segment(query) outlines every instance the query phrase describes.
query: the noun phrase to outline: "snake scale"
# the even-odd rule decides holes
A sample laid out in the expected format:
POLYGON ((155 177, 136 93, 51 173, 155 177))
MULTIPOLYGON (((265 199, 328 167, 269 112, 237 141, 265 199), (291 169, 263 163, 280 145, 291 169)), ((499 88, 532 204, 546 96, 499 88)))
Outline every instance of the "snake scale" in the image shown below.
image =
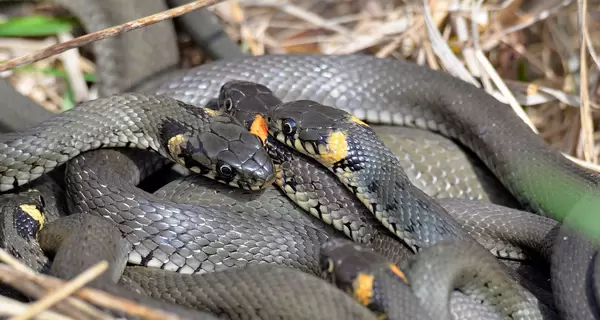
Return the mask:
MULTIPOLYGON (((595 197, 591 196, 598 176, 577 166, 552 150, 503 104, 487 94, 449 75, 433 71, 410 63, 359 55, 347 56, 294 55, 290 56, 268 55, 223 61, 185 71, 151 91, 168 95, 187 102, 200 105, 206 103, 216 94, 223 83, 229 80, 247 80, 265 85, 284 101, 307 99, 346 110, 362 120, 372 123, 394 124, 418 127, 438 132, 459 141, 473 151, 524 206, 539 213, 550 214, 561 221, 577 204, 584 207, 576 214, 591 214, 595 197), (552 183, 545 182, 544 177, 550 177, 552 183), (433 86, 440 89, 435 91, 427 90, 433 86)), ((553 286, 555 292, 568 287, 569 293, 560 296, 573 302, 572 306, 559 301, 563 316, 584 313, 583 318, 590 318, 596 302, 587 298, 585 273, 571 268, 583 268, 592 261, 582 256, 559 259, 573 250, 555 250, 552 268, 553 286), (583 300, 587 307, 577 307, 583 300), (583 261, 577 265, 571 261, 583 261)), ((564 229, 568 236, 559 236, 558 246, 576 245, 582 238, 564 229)), ((577 227, 587 227, 580 222, 577 227)))
MULTIPOLYGON (((378 114, 371 111, 371 114, 365 110, 360 110, 361 105, 359 105, 358 108, 351 109, 356 112, 359 116, 363 116, 361 117, 366 120, 370 120, 374 122, 377 122, 377 120, 382 121, 385 123, 394 122, 389 119, 396 119, 395 123, 394 124, 405 121, 405 120, 410 122, 410 116, 408 116, 409 120, 403 119, 399 121, 398 120, 398 119, 392 117, 394 113, 388 110, 384 111, 378 115, 378 114), (375 118, 380 117, 379 119, 374 119, 375 116, 375 118), (385 116, 380 116, 382 114, 385 116)), ((240 76, 240 74, 243 74, 243 71, 247 71, 246 69, 242 70, 242 73, 237 74, 237 75, 236 79, 243 78, 248 79, 254 81, 259 81, 264 84, 266 84, 270 87, 273 88, 272 83, 271 83, 263 78, 259 78, 264 75, 264 77, 269 78, 270 76, 269 72, 265 73, 263 72, 262 74, 253 76, 253 73, 248 73, 251 75, 248 77, 244 76, 240 76)), ((454 138, 455 138, 457 134, 455 131, 453 134, 452 130, 453 130, 451 126, 448 132, 443 131, 449 129, 445 128, 447 129, 434 128, 430 127, 433 125, 430 123, 425 123, 425 125, 423 125, 422 118, 421 120, 417 120, 417 126, 419 126, 419 125, 423 127, 430 126, 425 129, 430 129, 437 130, 454 138), (418 123, 420 121, 422 123, 418 123)), ((310 92, 310 86, 307 90, 294 98, 302 98, 304 97, 314 99, 314 97, 313 92, 310 92)), ((346 99, 354 94, 347 92, 344 93, 334 92, 333 91, 332 96, 333 97, 339 98, 341 96, 343 100, 345 94, 346 99)), ((197 86, 202 87, 205 85, 201 82, 203 81, 198 81, 198 79, 193 79, 190 81, 189 78, 183 80, 184 83, 187 79, 191 83, 192 89, 194 85, 199 85, 197 86), (194 80, 197 84, 193 84, 194 80)), ((169 83, 170 79, 165 86, 170 87, 167 91, 169 94, 169 90, 173 89, 177 91, 176 95, 181 93, 181 90, 179 90, 177 85, 173 85, 172 83, 169 83)), ((217 88, 219 84, 214 84, 212 87, 208 85, 207 96, 208 96, 215 93, 215 88, 217 88), (208 92, 211 91, 213 92, 208 92)), ((295 81, 294 77, 289 77, 288 81, 293 82, 295 83, 293 84, 302 87, 302 82, 296 83, 293 81, 295 81)), ((193 99, 198 99, 198 96, 194 97, 192 93, 192 103, 196 104, 198 101, 193 99)), ((342 74, 343 75, 339 75, 338 81, 342 81, 340 79, 344 80, 344 75, 342 74)), ((314 70, 318 67, 311 68, 309 62, 309 65, 307 69, 311 69, 314 73, 314 70)), ((279 94, 280 93, 282 92, 281 89, 285 94, 285 89, 282 89, 281 88, 282 87, 277 87, 280 88, 280 89, 279 94)), ((370 102, 374 102, 376 106, 378 101, 376 98, 375 100, 370 102)), ((262 70, 258 69, 253 72, 260 73, 261 71, 262 70)), ((203 76, 202 71, 202 69, 199 75, 196 76, 200 77, 203 76)), ((481 153, 476 150, 474 151, 481 157, 481 153)), ((239 70, 237 70, 233 69, 232 73, 239 72, 239 70)), ((482 158, 489 167, 490 163, 485 161, 485 158, 482 158)), ((369 87, 368 86, 362 89, 368 91, 369 87)), ((503 179, 501 176, 500 178, 503 182, 503 183, 507 184, 503 179)), ((345 79, 347 81, 352 78, 351 76, 345 79)), ((322 95, 326 98, 327 96, 326 92, 322 95)), ((573 284, 573 283, 570 284, 573 286, 577 286, 577 283, 573 284)), ((338 105, 342 105, 343 103, 338 101, 338 105)), ((190 93, 189 92, 183 94, 187 96, 190 93)), ((362 97, 361 98, 360 93, 358 99, 360 101, 362 97)), ((292 89, 289 90, 293 92, 293 85, 291 85, 292 89)), ((420 100, 415 99, 411 101, 422 101, 420 100)), ((448 83, 453 83, 452 80, 447 80, 450 82, 448 83)), ((588 177, 586 172, 583 176, 588 177)), ((278 73, 276 69, 272 69, 275 70, 274 73, 278 73)), ((187 97, 183 98, 181 99, 185 101, 187 97)), ((408 72, 409 76, 413 72, 408 72)), ((325 89, 324 91, 327 91, 327 87, 323 88, 325 89)), ((472 147, 472 145, 467 144, 467 146, 472 147)), ((510 184, 506 186, 510 189, 510 184)), ((586 308, 582 309, 585 313, 586 308)), ((363 78, 368 78, 368 76, 364 76, 363 78)), ((204 99, 204 97, 200 97, 199 99, 204 99)), ((321 101, 321 99, 319 98, 315 100, 317 100, 321 101)), ((339 90, 339 86, 335 88, 339 90)), ((371 100, 372 100, 373 96, 370 96, 371 100)), ((286 63, 281 64, 285 66, 286 63)), ((409 98, 409 105, 411 100, 409 98)), ((296 62, 292 62, 293 65, 296 62)), ((209 69, 209 74, 207 75, 210 75, 210 71, 209 69)), ((280 73, 276 75, 280 76, 280 73)), ((204 95, 204 92, 200 93, 204 95)), ((374 94, 375 97, 378 94, 374 94)), ((351 99, 347 101, 352 101, 352 99, 351 99)), ((518 197, 519 199, 519 195, 515 195, 518 197)), ((270 77, 273 78, 278 78, 276 77, 270 77)), ((523 201, 522 197, 520 200, 523 201)), ((232 69, 226 69, 228 70, 226 71, 230 70, 232 69)), ((184 87, 184 92, 185 90, 185 85, 184 87)), ((432 102, 428 101, 426 101, 430 103, 432 102)), ((570 301, 575 301, 574 299, 570 301)), ((359 77, 354 77, 357 78, 361 78, 359 77)), ((368 102, 368 99, 364 99, 367 100, 368 102)), ((311 76, 307 77, 310 78, 310 77, 311 76)), ((174 79, 177 80, 177 78, 174 79)), ((277 81, 277 80, 278 79, 274 80, 277 81)), ((360 88, 360 86, 357 87, 360 88)), ((345 88, 349 88, 347 87, 345 87, 345 88)), ((395 113, 398 114, 398 113, 399 112, 395 113)), ((574 258, 577 259, 577 257, 574 258)), ((266 58, 269 59, 271 58, 266 58)), ((318 59, 320 58, 315 58, 318 59)), ((447 85, 449 84, 444 84, 447 85)), ((191 88, 186 88, 189 89, 191 88)), ((180 98, 182 97, 177 97, 180 98)), ((415 105, 417 104, 416 102, 415 105)), ((528 204, 530 203, 525 203, 528 204)))
MULTIPOLYGON (((72 163, 69 163, 67 169, 67 188, 73 189, 75 191, 71 191, 70 199, 76 199, 76 200, 71 202, 76 205, 71 205, 72 209, 81 204, 86 203, 83 199, 77 199, 77 196, 78 195, 83 195, 94 196, 94 189, 97 195, 96 196, 101 198, 105 201, 109 199, 108 194, 112 194, 121 195, 123 199, 132 198, 125 194, 117 187, 116 190, 112 190, 109 184, 108 186, 109 190, 105 191, 97 189, 104 184, 100 183, 92 183, 93 179, 102 179, 101 166, 99 164, 95 166, 92 161, 88 160, 86 164, 86 153, 75 158, 72 163), (85 185, 92 186, 93 189, 87 190, 81 188, 85 185), (74 180, 69 180, 69 177, 76 177, 72 179, 74 180), (86 174, 77 173, 78 171, 86 174), (76 168, 81 165, 81 168, 76 168), (74 172, 69 172, 72 170, 74 172)), ((107 98, 103 99, 95 100, 86 104, 90 106, 89 110, 94 110, 94 106, 102 106, 103 103, 109 103, 110 106, 115 103, 110 100, 114 98, 107 98)), ((98 206, 101 208, 94 208, 90 205, 86 205, 84 210, 95 211, 93 210, 100 211, 105 210, 114 211, 116 208, 105 204, 102 206, 98 206)), ((147 261, 143 261, 143 263, 146 263, 151 266, 158 266, 155 264, 161 260, 165 260, 159 255, 157 256, 153 255, 153 260, 147 261)), ((120 184, 118 180, 119 179, 115 179, 116 174, 113 173, 109 178, 103 178, 106 180, 111 179, 110 185, 118 186, 120 184)), ((21 139, 14 140, 6 139, 10 143, 7 145, 16 146, 21 146, 21 139)), ((61 117, 57 117, 57 122, 60 123, 65 121, 64 118, 68 119, 70 115, 68 112, 66 115, 61 117)), ((118 218, 119 216, 123 217, 127 217, 128 215, 122 212, 121 213, 117 212, 116 215, 113 215, 114 219, 118 218)), ((103 159, 100 157, 96 156, 96 158, 99 158, 99 163, 112 163, 115 161, 107 161, 107 159, 103 159)), ((173 264, 177 264, 174 258, 173 261, 169 261, 170 265, 166 268, 174 268, 173 264)), ((32 133, 41 131, 39 128, 35 128, 28 131, 32 133)), ((100 204, 96 198, 94 201, 88 202, 88 204, 100 204)), ((79 110, 84 110, 82 114, 86 115, 85 110, 86 110, 85 106, 80 106, 79 110)), ((130 101, 126 100, 120 100, 124 105, 128 105, 130 101)), ((120 223, 124 225, 128 225, 127 221, 121 221, 124 219, 120 218, 121 219, 120 223)), ((140 260, 134 259, 130 262, 139 263, 144 259, 140 260)), ((127 209, 127 206, 120 206, 119 210, 127 209)), ((160 252, 164 253, 164 248, 159 246, 160 252)), ((136 105, 132 103, 131 109, 135 110, 136 105)), ((79 119, 89 119, 92 117, 79 117, 79 119)), ((125 237, 129 240, 135 243, 136 241, 128 237, 125 237)), ((132 100, 139 100, 140 97, 134 95, 135 99, 132 100)), ((177 160, 177 157, 174 157, 171 153, 171 159, 177 160)), ((144 199, 141 197, 133 197, 133 199, 144 199)), ((174 149, 169 146, 168 145, 168 149, 172 151, 174 149)), ((91 111, 90 115, 95 115, 97 114, 91 111)), ((139 222, 139 218, 133 221, 139 222)), ((170 141, 169 135, 166 139, 170 141)), ((263 182, 269 179, 265 179, 261 180, 263 182)), ((117 201, 120 199, 113 199, 113 201, 117 201)), ((103 135, 103 130, 99 132, 103 135)), ((115 131, 113 130, 108 130, 108 132, 115 131)), ((69 126, 61 126, 67 128, 69 126)), ((94 160, 94 156, 90 159, 94 160)), ((142 242, 143 244, 147 246, 147 244, 142 242)), ((126 141, 123 141, 124 146, 126 141)), ((156 151, 160 148, 155 148, 156 151)), ((149 208, 143 207, 147 210, 149 208)), ((309 238, 314 238, 314 236, 310 237, 309 238)), ((61 141, 59 138, 57 141, 61 141)), ((128 167, 127 165, 122 167, 128 167)), ((11 184, 5 184, 8 186, 11 184)), ((77 209, 73 210, 77 212, 77 209)), ((131 215, 134 217, 137 215, 131 215)), ((219 253, 216 250, 215 253, 219 253)), ((173 132, 176 133, 181 133, 179 132, 173 132)), ((145 102, 147 100, 142 100, 145 102)), ((151 110, 153 108, 148 108, 151 110)), ((210 114, 207 110, 206 112, 210 114)), ((72 114, 77 114, 73 112, 72 114)), ((42 130, 44 127, 42 125, 42 130)), ((47 126, 44 128, 49 128, 47 126)), ((32 134, 31 136, 36 136, 32 134)), ((106 139, 109 141, 111 139, 106 139)), ((151 141, 151 139, 146 139, 151 141)), ((175 245, 175 242, 172 243, 175 245)), ((138 208, 140 207, 138 204, 138 208)))

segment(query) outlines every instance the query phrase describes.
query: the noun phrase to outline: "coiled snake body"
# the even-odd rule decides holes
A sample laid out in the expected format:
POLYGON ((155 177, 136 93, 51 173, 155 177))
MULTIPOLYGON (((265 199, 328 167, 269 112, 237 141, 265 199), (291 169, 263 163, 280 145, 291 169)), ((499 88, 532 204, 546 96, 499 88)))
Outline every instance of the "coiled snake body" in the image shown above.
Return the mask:
MULTIPOLYGON (((600 203, 598 191, 598 176, 576 165, 552 150, 517 117, 510 108, 486 93, 448 74, 438 72, 411 63, 360 55, 334 56, 312 55, 267 55, 222 61, 201 66, 171 78, 156 87, 148 87, 147 91, 168 95, 196 105, 205 104, 216 95, 222 84, 230 80, 243 80, 259 83, 271 89, 275 95, 284 101, 308 99, 345 110, 362 120, 370 123, 393 124, 417 127, 437 132, 459 141, 477 155, 524 207, 564 222, 566 216, 571 225, 587 234, 595 234, 595 211, 600 203)), ((585 271, 592 262, 591 256, 574 249, 583 246, 590 248, 583 238, 565 227, 557 237, 552 264, 553 288, 561 314, 580 319, 593 319, 596 302, 585 293, 590 284, 585 271)))
MULTIPOLYGON (((453 77, 405 62, 363 56, 273 55, 258 57, 250 57, 208 64, 185 72, 168 80, 158 87, 146 90, 155 94, 163 94, 193 105, 202 105, 217 96, 222 85, 229 80, 245 80, 260 83, 273 90, 274 94, 284 101, 309 99, 345 110, 364 121, 375 123, 411 125, 439 132, 462 142, 474 151, 523 205, 537 211, 562 219, 583 195, 589 195, 589 199, 594 200, 595 177, 553 152, 501 103, 485 93, 453 77), (550 184, 544 180, 548 176, 556 179, 550 184)), ((2 186, 6 190, 29 181, 29 173, 35 177, 47 171, 44 166, 51 168, 68 159, 61 156, 46 159, 33 169, 29 167, 20 171, 12 163, 15 174, 2 178, 2 186)), ((160 255, 184 242, 180 239, 167 246, 156 243, 150 248, 138 240, 133 241, 140 248, 145 247, 146 252, 132 261, 157 265, 166 258, 160 255)), ((189 157, 173 156, 175 148, 170 149, 168 144, 154 144, 156 150, 181 163, 189 163, 189 157)), ((4 155, 14 154, 15 150, 33 151, 25 148, 17 149, 24 141, 13 137, 4 141, 4 155)), ((244 176, 244 180, 262 187, 271 180, 267 169, 257 176, 244 176)), ((555 283, 560 285, 563 279, 572 279, 573 274, 566 274, 564 266, 553 265, 555 283)), ((149 229, 151 234, 163 236, 171 230, 168 225, 163 223, 149 229)), ((164 264, 168 269, 183 270, 184 260, 178 266, 175 259, 164 264)), ((123 218, 122 224, 128 227, 133 238, 143 228, 132 226, 123 218)), ((261 155, 253 163, 255 168, 263 167, 267 160, 261 155)), ((73 168, 86 162, 86 153, 73 162, 73 168)), ((78 149, 70 144, 65 153, 75 155, 78 149)), ((82 194, 92 194, 100 189, 95 187, 87 191, 77 190, 82 194)), ((137 209, 145 211, 153 207, 144 202, 137 209)), ((175 210, 171 217, 179 217, 186 214, 175 210)), ((116 134, 113 142, 118 143, 122 135, 116 134)), ((171 132, 170 138, 186 132, 171 132)), ((218 248, 214 251, 216 257, 224 251, 218 248)), ((81 172, 86 170, 84 166, 70 173, 81 172)), ((148 201, 132 194, 134 200, 148 201)), ((164 217, 163 213, 155 213, 154 217, 164 217)), ((125 212, 112 218, 126 217, 125 212)), ((34 153, 42 159, 43 152, 34 153)), ((195 267, 190 269, 199 271, 197 261, 195 267)), ((570 236, 567 241, 579 238, 570 236)), ((102 211, 111 206, 100 207, 102 211)), ((208 172, 197 169, 201 174, 208 172)), ((218 168, 215 163, 212 172, 218 168)), ((221 249, 230 250, 225 245, 221 249)), ((83 142, 89 143, 90 137, 83 142)))

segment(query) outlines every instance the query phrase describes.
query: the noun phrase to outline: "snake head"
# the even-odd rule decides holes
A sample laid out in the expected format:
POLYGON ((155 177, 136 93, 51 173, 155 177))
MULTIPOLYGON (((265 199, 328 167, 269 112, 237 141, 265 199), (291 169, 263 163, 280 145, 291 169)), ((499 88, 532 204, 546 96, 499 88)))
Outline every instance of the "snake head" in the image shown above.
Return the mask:
POLYGON ((249 129, 253 122, 257 114, 264 116, 268 109, 281 103, 271 90, 265 86, 257 83, 239 80, 232 80, 227 82, 221 87, 217 104, 219 110, 231 115, 249 129))
POLYGON ((360 273, 368 273, 382 265, 385 264, 385 260, 370 249, 348 239, 338 237, 329 239, 321 245, 320 256, 321 276, 329 280, 341 288, 350 289, 360 273))
POLYGON ((355 300, 378 314, 385 313, 385 307, 381 300, 381 296, 378 292, 381 285, 392 285, 385 283, 381 283, 382 279, 379 276, 379 272, 383 271, 398 277, 402 281, 406 281, 403 273, 393 264, 370 248, 345 238, 338 237, 329 239, 321 245, 320 252, 320 264, 323 278, 328 280, 344 291, 350 294, 355 300))
POLYGON ((228 185, 249 190, 256 190, 263 189, 272 184, 275 178, 275 170, 271 159, 263 146, 261 139, 244 128, 229 115, 218 115, 211 118, 209 128, 200 131, 178 121, 169 119, 162 124, 160 135, 168 155, 174 161, 182 165, 193 172, 228 185))
POLYGON ((42 194, 38 190, 32 189, 16 194, 11 194, 3 195, 0 205, 1 211, 11 210, 12 214, 12 227, 21 238, 29 241, 37 238, 38 233, 43 227, 45 223, 45 217, 46 213, 45 208, 46 203, 42 194))
POLYGON ((328 166, 342 161, 348 156, 349 150, 353 147, 348 134, 357 128, 366 129, 368 125, 343 110, 327 106, 308 100, 295 100, 297 101, 286 102, 270 109, 266 116, 270 133, 275 139, 300 152, 311 157, 328 166))

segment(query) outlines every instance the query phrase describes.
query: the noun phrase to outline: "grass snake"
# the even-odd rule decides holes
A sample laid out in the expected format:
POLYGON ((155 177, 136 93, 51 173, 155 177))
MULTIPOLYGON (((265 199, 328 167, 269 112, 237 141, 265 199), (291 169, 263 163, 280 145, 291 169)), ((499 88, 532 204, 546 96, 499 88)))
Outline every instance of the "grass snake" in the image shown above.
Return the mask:
MULTIPOLYGON (((99 212, 101 216, 108 216, 107 213, 113 212, 112 219, 118 221, 129 243, 136 244, 140 242, 135 236, 145 235, 143 232, 145 228, 134 228, 140 226, 133 224, 143 222, 145 217, 140 215, 139 209, 147 210, 152 206, 152 202, 142 202, 135 207, 127 207, 137 201, 152 200, 160 201, 160 205, 155 205, 154 208, 167 209, 159 213, 167 216, 169 208, 164 207, 165 203, 164 199, 154 198, 145 193, 128 194, 127 185, 133 186, 136 182, 120 182, 120 178, 128 180, 127 175, 143 175, 143 172, 133 172, 127 168, 142 168, 141 171, 152 171, 153 164, 148 165, 147 156, 138 158, 133 150, 129 152, 118 152, 114 150, 104 150, 85 153, 77 156, 67 164, 66 176, 67 180, 67 192, 71 194, 68 198, 72 213, 99 212), (132 233, 128 228, 138 229, 132 233), (134 161, 140 161, 139 163, 132 165, 134 161), (126 221, 127 217, 134 218, 126 221), (130 198, 135 201, 126 201, 130 198)), ((111 98, 98 100, 80 106, 72 111, 54 120, 60 122, 86 112, 86 107, 90 110, 104 102, 113 100, 111 98)), ((169 292, 169 285, 158 286, 163 290, 157 290, 152 282, 146 282, 146 289, 153 293, 156 297, 164 298, 165 294, 169 292)), ((144 263, 150 266, 160 266, 155 263, 161 261, 160 251, 164 246, 145 256, 153 259, 146 259, 144 263)), ((135 109, 137 100, 130 107, 128 100, 121 100, 117 103, 113 101, 108 106, 113 107, 123 103, 122 107, 135 109)), ((315 241, 315 235, 308 234, 304 243, 308 244, 308 248, 310 253, 310 246, 320 242, 324 242, 325 238, 320 241, 315 241)), ((138 264, 139 252, 149 244, 143 241, 134 252, 135 259, 129 261, 138 264)), ((166 269, 172 269, 176 268, 175 264, 178 260, 175 256, 171 256, 167 263, 161 266, 166 269)), ((166 279, 172 279, 167 283, 175 285, 175 289, 179 289, 182 285, 174 281, 177 277, 165 272, 166 279)), ((209 268, 214 260, 207 254, 204 263, 205 271, 216 271, 209 268)), ((223 223, 236 225, 231 215, 226 218, 223 223)), ((223 251, 214 250, 212 257, 219 259, 223 251)), ((22 145, 9 139, 15 135, 10 135, 5 137, 5 141, 11 142, 16 146, 22 145)), ((29 132, 38 132, 46 126, 42 125, 41 127, 31 128, 29 132)), ((227 259, 223 259, 222 267, 230 267, 234 264, 227 264, 227 259)), ((206 244, 217 243, 219 239, 212 242, 208 237, 206 244)), ((69 129, 68 125, 62 125, 62 130, 69 129)), ((265 225, 259 225, 257 231, 265 227, 265 225)), ((184 272, 187 265, 183 265, 183 269, 177 270, 184 272)), ((139 271, 143 274, 153 273, 146 271, 139 271)), ((249 216, 243 215, 245 219, 252 220, 249 216)), ((262 219, 268 223, 273 219, 262 219)), ((290 260, 303 260, 297 257, 290 260)), ((161 139, 171 140, 168 136, 161 139)), ((188 207, 192 210, 198 210, 194 207, 188 207)), ((287 250, 284 254, 289 254, 291 250, 287 250)), ((250 230, 251 235, 257 232, 250 230)), ((248 257, 237 257, 243 260, 248 257)), ((302 264, 297 264, 296 267, 302 267, 302 264)), ((235 258, 228 261, 234 263, 235 258)), ((147 276, 140 279, 153 278, 147 276)), ((166 98, 167 103, 172 101, 166 98)), ((314 268, 308 271, 315 272, 314 268)), ((203 250, 206 254, 211 252, 203 250)), ((24 132, 19 135, 24 137, 24 132)), ((212 114, 209 110, 206 114, 212 114)), ((206 227, 206 223, 200 225, 206 227)), ((210 249, 209 246, 202 249, 210 249)), ((178 253, 184 253, 181 249, 178 253)), ((301 226, 296 228, 302 230, 301 226)), ((313 249, 313 254, 317 251, 313 249)))
MULTIPOLYGON (((268 88, 256 83, 241 81, 230 81, 223 85, 217 104, 221 109, 229 112, 266 141, 267 149, 275 161, 277 171, 288 171, 285 165, 295 167, 303 156, 287 151, 285 145, 315 159, 333 172, 341 183, 334 190, 344 189, 344 184, 375 216, 383 225, 416 251, 435 245, 448 239, 458 240, 469 246, 476 245, 466 230, 436 202, 412 184, 393 153, 378 137, 371 127, 354 117, 338 109, 324 106, 309 100, 297 100, 283 104, 268 88), (265 114, 269 122, 268 126, 264 119, 265 114)), ((348 231, 347 224, 336 224, 330 218, 329 208, 316 197, 308 197, 304 202, 313 202, 313 206, 302 205, 295 191, 300 189, 297 181, 311 181, 317 175, 327 178, 328 174, 313 166, 307 173, 297 172, 293 175, 278 172, 277 176, 287 176, 276 183, 290 198, 306 210, 323 220, 328 221, 352 238, 352 233, 348 231)), ((534 305, 528 306, 527 293, 509 278, 503 279, 501 272, 489 278, 492 282, 496 281, 504 287, 502 294, 504 301, 494 301, 499 304, 508 303, 512 306, 504 310, 511 317, 535 317, 537 300, 531 296, 534 305), (517 306, 513 299, 520 295, 521 306, 517 306)), ((342 214, 342 220, 347 222, 368 219, 370 215, 357 215, 355 210, 342 214)), ((471 281, 476 282, 477 277, 502 267, 489 265, 473 272, 471 281)), ((352 202, 350 197, 345 198, 338 196, 337 203, 352 202)), ((449 264, 466 267, 460 259, 449 264)), ((421 275, 421 278, 434 278, 439 275, 421 275)), ((495 294, 489 290, 490 298, 495 294)))
MULTIPOLYGON (((594 221, 593 214, 600 197, 596 194, 598 175, 579 167, 551 149, 516 116, 510 108, 483 91, 452 76, 407 62, 361 55, 326 56, 320 55, 267 55, 215 62, 191 69, 169 79, 157 86, 149 86, 145 90, 174 97, 200 106, 215 96, 223 83, 230 80, 242 80, 260 83, 271 89, 283 101, 308 99, 345 110, 362 120, 370 123, 391 124, 417 127, 437 132, 460 142, 476 154, 525 208, 541 214, 549 215, 563 223, 568 215, 571 224, 584 231, 599 225, 587 221, 582 215, 594 221)), ((591 255, 568 249, 580 245, 590 248, 583 237, 570 231, 566 227, 561 229, 552 264, 552 283, 558 309, 565 318, 593 319, 596 302, 585 293, 592 284, 585 271, 593 260, 591 255)))
MULTIPOLYGON (((418 98, 418 92, 402 91, 409 89, 414 91, 416 80, 400 89, 397 86, 403 83, 401 79, 391 78, 397 82, 387 88, 378 82, 387 78, 377 75, 377 71, 383 75, 388 74, 394 69, 386 65, 387 62, 375 62, 366 57, 334 58, 315 56, 282 57, 268 56, 267 57, 247 58, 212 64, 189 71, 181 78, 167 81, 159 91, 195 104, 209 96, 214 96, 220 86, 227 78, 234 79, 243 78, 254 81, 258 81, 276 89, 276 93, 285 99, 300 98, 304 97, 319 100, 341 107, 345 106, 362 119, 377 122, 400 124, 408 122, 430 129, 437 130, 454 138, 458 135, 451 125, 434 125, 418 117, 412 116, 401 116, 400 112, 387 110, 378 113, 366 108, 367 103, 382 108, 394 104, 389 101, 400 101, 395 99, 387 100, 396 95, 409 95, 413 100, 402 106, 408 108, 418 104, 413 101, 421 101, 424 106, 435 106, 438 98, 443 97, 443 92, 437 92, 437 98, 430 91, 418 98), (360 66, 360 61, 369 65, 367 69, 350 71, 348 67, 338 66, 336 71, 337 60, 347 65, 360 66), (368 83, 375 83, 383 92, 372 94, 368 83), (344 82, 353 80, 360 83, 351 86, 344 82), (287 69, 291 75, 282 76, 287 69), (304 82, 296 77, 304 76, 304 82), (364 82, 358 81, 362 79, 371 79, 364 82), (358 64, 351 59, 358 59, 358 64), (351 87, 357 91, 352 92, 351 87), (376 76, 371 78, 370 74, 376 76)), ((457 80, 449 80, 437 74, 433 75, 419 69, 399 72, 397 76, 409 74, 421 75, 423 80, 427 82, 440 77, 449 82, 441 85, 445 88, 450 84, 455 84, 457 80)), ((470 95, 473 89, 465 89, 464 84, 457 84, 470 95)), ((435 110, 427 110, 427 115, 435 117, 435 110)), ((510 190, 511 184, 503 181, 510 190)), ((407 68, 402 62, 395 63, 407 68)), ((488 165, 490 160, 484 158, 488 165)), ((482 152, 475 150, 480 156, 482 152)), ((466 99, 458 101, 465 103, 466 99)))

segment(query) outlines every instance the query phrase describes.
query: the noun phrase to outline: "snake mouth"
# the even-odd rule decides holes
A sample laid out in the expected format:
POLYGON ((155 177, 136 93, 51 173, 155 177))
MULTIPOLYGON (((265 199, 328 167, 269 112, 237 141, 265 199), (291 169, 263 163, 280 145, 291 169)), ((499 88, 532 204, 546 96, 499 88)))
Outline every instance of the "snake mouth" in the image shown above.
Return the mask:
POLYGON ((264 189, 268 187, 274 183, 277 177, 276 173, 275 175, 274 173, 271 178, 264 181, 262 185, 256 190, 259 190, 264 189))
POLYGON ((264 189, 268 187, 275 182, 276 176, 275 174, 271 174, 266 178, 257 178, 256 176, 248 177, 237 177, 231 180, 224 179, 213 173, 204 174, 204 176, 208 178, 232 187, 246 190, 255 191, 259 191, 264 189))
MULTIPOLYGON (((238 175, 233 178, 228 180, 216 175, 211 178, 215 180, 233 187, 247 190, 256 191, 263 190, 271 185, 275 182, 277 175, 271 162, 260 167, 259 169, 255 169, 249 172, 250 168, 245 173, 238 175)), ((242 173, 242 170, 238 171, 242 173)))
POLYGON ((248 180, 240 179, 233 181, 226 182, 224 181, 220 181, 216 179, 218 181, 226 184, 233 187, 253 191, 259 191, 265 189, 274 183, 276 179, 276 175, 273 175, 267 179, 254 179, 248 180))
POLYGON ((264 184, 256 185, 258 184, 242 183, 229 183, 230 186, 234 187, 248 190, 253 191, 258 191, 264 189, 264 184))
POLYGON ((249 186, 251 190, 258 191, 256 190, 261 190, 265 189, 270 186, 275 182, 277 175, 276 169, 274 166, 270 166, 271 170, 267 171, 272 173, 270 174, 265 177, 262 174, 261 177, 257 179, 257 178, 254 179, 254 183, 249 186))

